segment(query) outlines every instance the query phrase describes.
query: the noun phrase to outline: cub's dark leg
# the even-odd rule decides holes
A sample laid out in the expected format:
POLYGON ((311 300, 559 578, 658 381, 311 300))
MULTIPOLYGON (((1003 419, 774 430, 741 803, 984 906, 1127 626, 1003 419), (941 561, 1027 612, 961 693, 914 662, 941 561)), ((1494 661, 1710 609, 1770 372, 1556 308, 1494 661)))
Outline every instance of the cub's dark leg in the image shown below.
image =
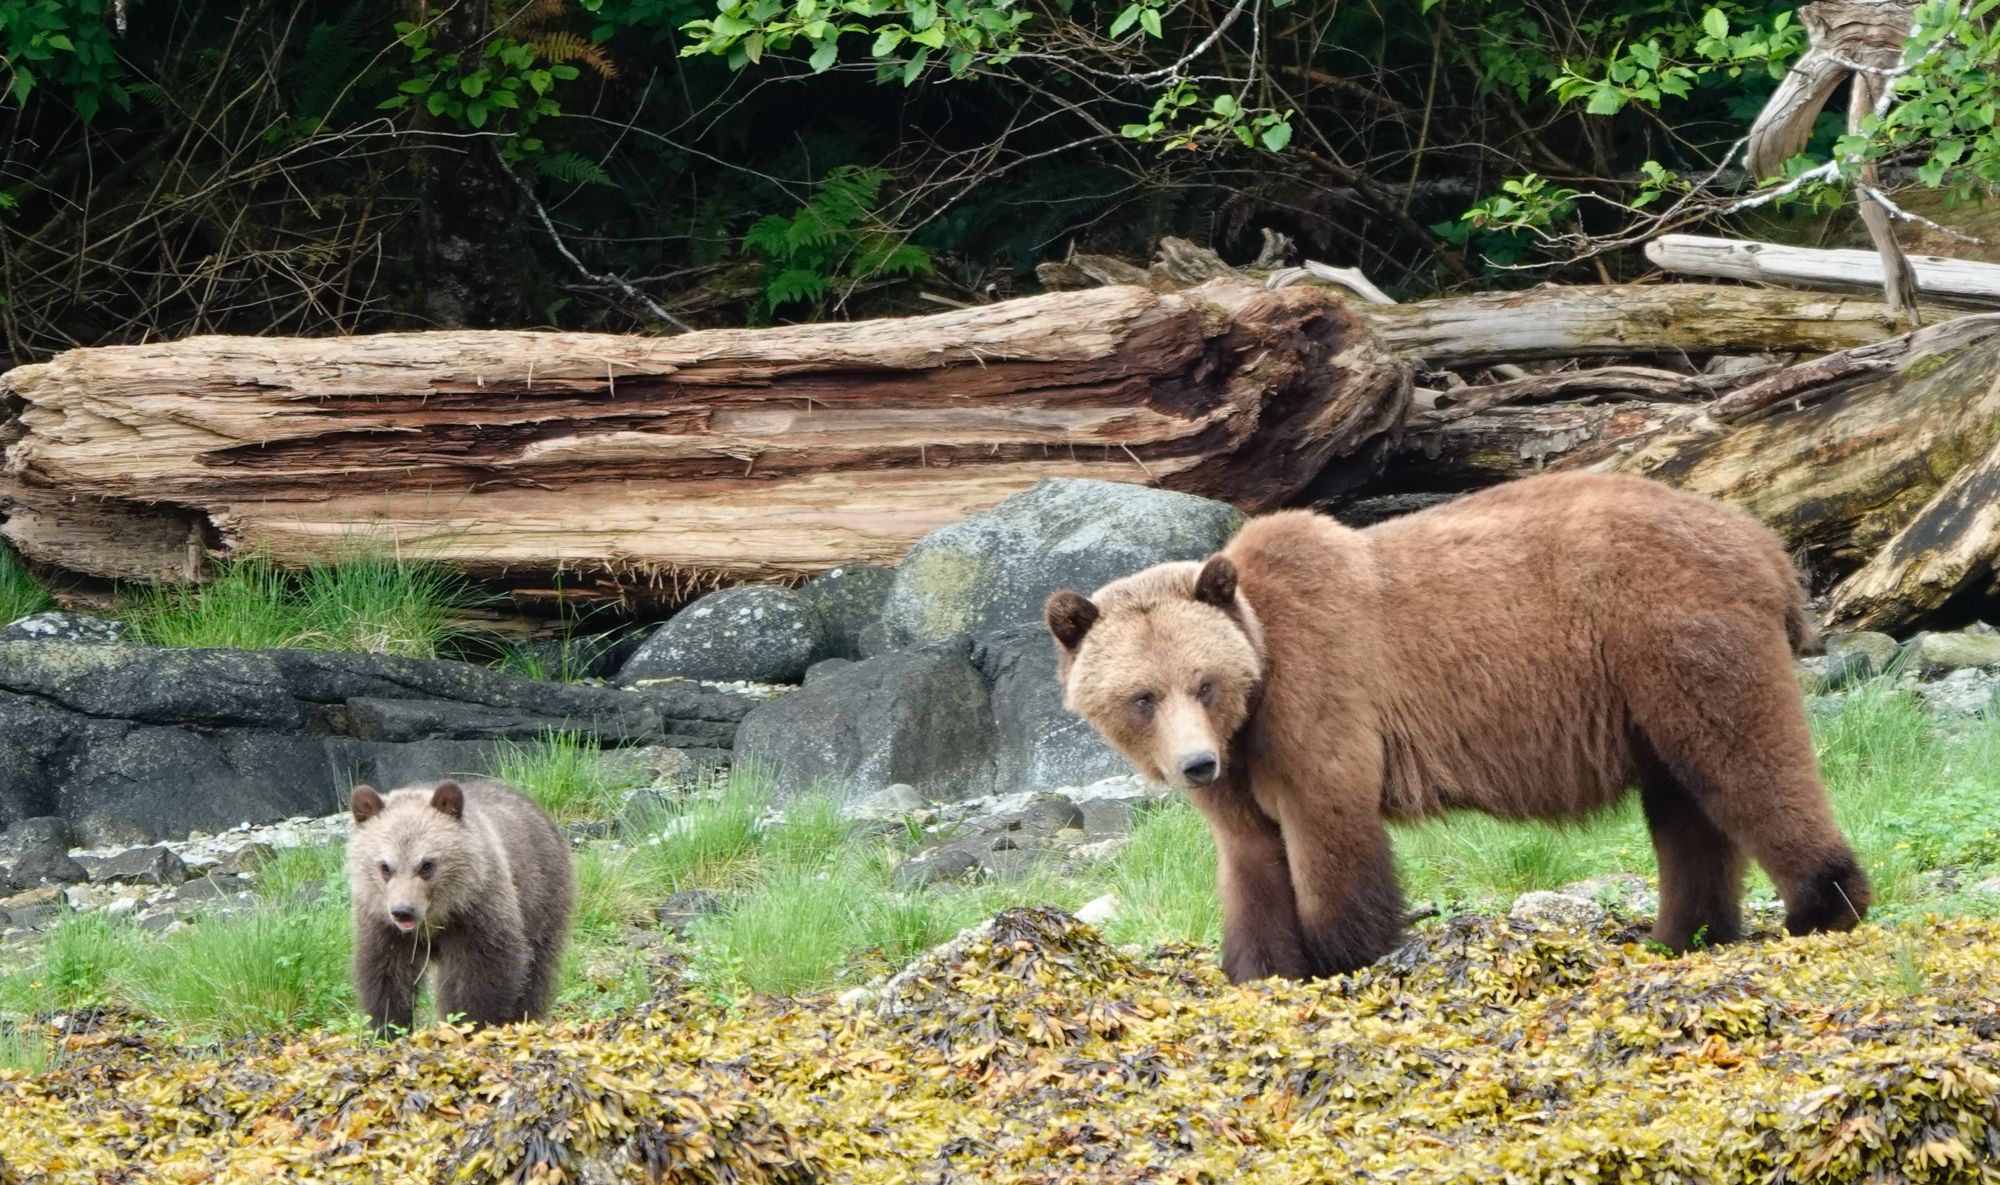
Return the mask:
POLYGON ((1222 966, 1231 981, 1238 983, 1270 977, 1305 979, 1312 971, 1304 952, 1284 844, 1277 824, 1264 814, 1232 778, 1216 786, 1191 792, 1196 805, 1208 820, 1218 850, 1218 885, 1223 907, 1222 966))
POLYGON ((497 919, 483 917, 455 919, 452 929, 437 951, 436 1003, 441 1019, 459 1015, 477 1025, 502 1024, 524 1019, 529 967, 529 951, 515 920, 511 928, 497 919))
POLYGON ((413 1027, 416 990, 428 960, 425 945, 419 935, 402 933, 369 920, 356 925, 352 975, 360 1007, 369 1016, 378 1034, 386 1034, 392 1026, 407 1031, 413 1027))
POLYGON ((1286 852, 1296 895, 1299 924, 1312 974, 1320 977, 1342 974, 1372 963, 1392 950, 1403 932, 1405 915, 1390 844, 1374 797, 1351 805, 1304 802, 1300 796, 1288 793, 1277 801, 1288 804, 1281 821, 1286 852))
POLYGON ((1660 909, 1651 937, 1676 952, 1686 952, 1698 942, 1710 946, 1741 938, 1741 894, 1745 861, 1740 848, 1707 816, 1696 799, 1658 761, 1648 761, 1641 772, 1641 798, 1660 868, 1660 909))

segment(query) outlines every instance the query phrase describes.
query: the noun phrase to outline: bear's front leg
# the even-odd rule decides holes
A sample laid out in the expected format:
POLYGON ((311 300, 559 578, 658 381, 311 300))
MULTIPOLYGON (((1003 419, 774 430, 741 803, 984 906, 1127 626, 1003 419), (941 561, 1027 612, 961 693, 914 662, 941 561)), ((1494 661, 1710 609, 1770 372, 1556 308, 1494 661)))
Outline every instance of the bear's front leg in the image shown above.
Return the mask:
POLYGON ((1298 923, 1312 976, 1345 974, 1371 963, 1391 951, 1402 934, 1405 914, 1388 836, 1374 800, 1344 801, 1338 796, 1321 794, 1316 801, 1294 793, 1282 793, 1265 799, 1279 804, 1281 829, 1296 900, 1298 923))
POLYGON ((440 1019, 458 1015, 478 1026, 507 1023, 524 1019, 529 953, 516 920, 510 928, 505 922, 483 915, 454 919, 448 940, 442 943, 435 957, 437 965, 436 1000, 440 1019))
POLYGON ((352 975, 362 1010, 368 1015, 378 1035, 386 1035, 392 1027, 408 1031, 413 1026, 416 989, 426 965, 426 952, 419 935, 398 932, 369 918, 356 925, 352 975))
POLYGON ((1311 973, 1302 940, 1285 848, 1277 823, 1261 812, 1242 789, 1226 783, 1192 792, 1193 800, 1209 822, 1218 851, 1218 885, 1223 907, 1222 967, 1232 983, 1275 977, 1303 979, 1311 973))

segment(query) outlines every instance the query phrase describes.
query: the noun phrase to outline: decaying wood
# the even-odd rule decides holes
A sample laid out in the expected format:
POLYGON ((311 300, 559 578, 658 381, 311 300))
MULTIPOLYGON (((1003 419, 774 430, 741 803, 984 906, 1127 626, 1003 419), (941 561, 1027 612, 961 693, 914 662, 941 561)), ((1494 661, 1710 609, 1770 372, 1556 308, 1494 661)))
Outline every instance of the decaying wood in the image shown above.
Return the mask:
POLYGON ((1690 403, 1712 399, 1724 388, 1740 384, 1749 377, 1741 373, 1724 378, 1701 374, 1692 375, 1651 367, 1618 365, 1525 376, 1494 383, 1463 387, 1440 393, 1434 403, 1437 410, 1418 418, 1445 422, 1496 407, 1512 404, 1591 400, 1596 401, 1690 403))
MULTIPOLYGON (((1646 257, 1664 270, 1693 275, 1826 288, 1880 288, 1885 281, 1881 257, 1874 251, 1793 247, 1786 245, 1671 233, 1646 243, 1646 257)), ((2000 304, 2000 264, 1925 255, 1908 258, 1917 291, 1925 297, 1957 304, 1988 306, 2000 304)))
MULTIPOLYGON (((1555 286, 1361 309, 1386 344, 1437 370, 1457 370, 1496 363, 1575 358, 1758 352, 1815 354, 1846 349, 1882 339, 1900 328, 1879 301, 1866 297, 1695 284, 1555 286)), ((1927 320, 1950 315, 1930 309, 1927 320)))
POLYGON ((1575 451, 1622 440, 1657 429, 1683 405, 1652 403, 1592 403, 1564 402, 1529 406, 1495 406, 1462 413, 1456 408, 1413 416, 1394 461, 1381 479, 1368 485, 1369 494, 1465 490, 1531 475, 1575 451))
POLYGON ((2000 491, 2000 380, 2000 313, 1959 318, 1884 342, 1795 366, 1621 441, 1576 450, 1555 465, 1643 474, 1734 503, 1781 532, 1817 572, 1837 578, 1828 599, 1826 625, 1896 627, 1920 620, 1963 591, 1984 589, 1993 579, 2000 532, 1992 506, 2000 491))
MULTIPOLYGON (((1820 0, 1801 6, 1797 13, 1809 44, 1808 51, 1793 63, 1754 123, 1748 137, 1746 165, 1754 178, 1779 176, 1786 161, 1804 149, 1819 113, 1843 81, 1849 85, 1848 132, 1859 133, 1866 118, 1884 113, 1894 75, 1910 33, 1918 0, 1820 0)), ((1879 198, 1879 179, 1874 161, 1865 161, 1860 168, 1861 214, 1876 252, 1877 274, 1891 312, 1915 318, 1920 287, 1911 262, 1897 241, 1888 211, 1879 198)))
POLYGON ((1114 478, 1222 497, 1252 511, 1282 504, 1346 458, 1363 467, 1393 440, 1409 408, 1409 372, 1332 291, 1304 286, 1271 291, 1226 281, 1166 295, 1128 286, 1055 294, 918 318, 689 334, 663 339, 565 333, 474 332, 390 334, 339 339, 219 338, 74 351, 0 376, 0 388, 17 402, 0 501, 9 518, 0 532, 32 560, 88 576, 158 578, 185 567, 191 538, 220 553, 260 550, 286 562, 364 541, 534 586, 563 571, 568 587, 608 581, 620 595, 697 587, 709 581, 793 577, 847 562, 895 560, 920 535, 1052 475, 1114 478))

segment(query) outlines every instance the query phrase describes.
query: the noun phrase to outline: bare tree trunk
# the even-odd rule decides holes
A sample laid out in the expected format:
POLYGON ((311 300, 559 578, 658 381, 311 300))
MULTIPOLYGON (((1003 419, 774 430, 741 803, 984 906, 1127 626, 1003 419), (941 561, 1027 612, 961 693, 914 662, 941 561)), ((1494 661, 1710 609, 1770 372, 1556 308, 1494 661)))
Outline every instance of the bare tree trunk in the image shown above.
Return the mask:
POLYGON ((1316 483, 1370 474, 1399 434, 1409 406, 1409 371, 1332 292, 1305 287, 1270 291, 1223 282, 1173 294, 1118 287, 1024 299, 922 318, 696 333, 667 339, 566 333, 465 332, 361 336, 341 339, 219 338, 75 351, 0 375, 0 388, 18 400, 0 495, 9 518, 0 531, 29 558, 75 573, 120 578, 168 578, 188 567, 190 537, 223 554, 257 550, 291 562, 363 539, 534 588, 562 575, 571 592, 600 580, 609 594, 674 596, 718 582, 799 576, 851 561, 894 561, 920 535, 1053 475, 1148 483, 1227 499, 1251 511, 1281 505, 1316 483))

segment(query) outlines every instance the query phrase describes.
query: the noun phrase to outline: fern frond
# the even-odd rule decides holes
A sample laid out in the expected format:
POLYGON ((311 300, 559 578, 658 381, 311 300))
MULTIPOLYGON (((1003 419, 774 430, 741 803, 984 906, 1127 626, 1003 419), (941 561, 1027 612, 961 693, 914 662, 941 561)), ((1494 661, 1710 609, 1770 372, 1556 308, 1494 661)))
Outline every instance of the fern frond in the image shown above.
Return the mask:
POLYGON ((829 284, 829 277, 816 270, 791 267, 768 279, 765 286, 767 307, 774 310, 783 305, 799 301, 817 302, 825 293, 829 284))
POLYGON ((537 157, 536 167, 543 175, 568 184, 586 184, 615 187, 615 183, 606 171, 594 161, 574 152, 563 152, 537 157))
POLYGON ((565 63, 580 62, 605 79, 616 78, 617 68, 603 47, 574 32, 563 30, 550 30, 542 32, 523 43, 530 45, 541 58, 552 63, 565 63))
POLYGON ((753 224, 743 236, 742 245, 746 249, 780 261, 789 261, 793 249, 788 234, 793 222, 779 215, 767 215, 753 224))

